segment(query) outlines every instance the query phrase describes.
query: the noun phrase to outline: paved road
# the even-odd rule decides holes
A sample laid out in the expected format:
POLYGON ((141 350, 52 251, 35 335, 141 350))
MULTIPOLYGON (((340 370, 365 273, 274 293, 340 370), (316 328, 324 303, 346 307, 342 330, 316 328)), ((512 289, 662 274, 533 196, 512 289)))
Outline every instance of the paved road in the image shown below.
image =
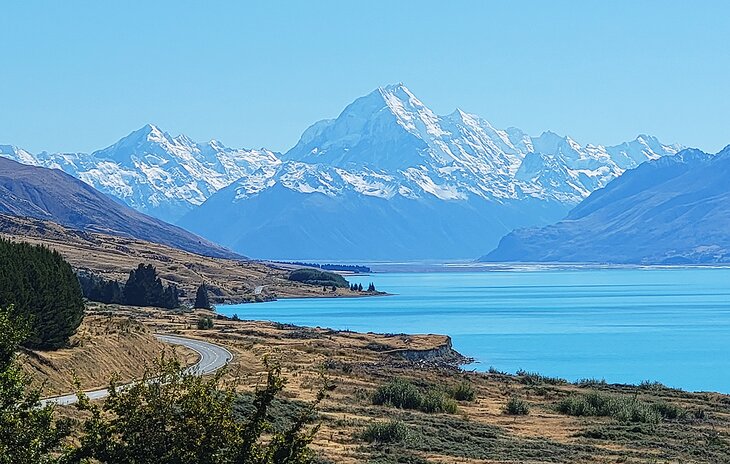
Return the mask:
MULTIPOLYGON (((233 359, 232 353, 225 348, 215 344, 195 339, 177 336, 157 334, 156 337, 163 342, 171 344, 184 346, 197 352, 200 358, 196 364, 188 368, 187 371, 198 375, 208 374, 216 371, 224 366, 233 359)), ((42 405, 52 404, 67 405, 75 403, 77 400, 76 393, 48 398, 41 400, 42 405)), ((107 389, 96 390, 85 392, 88 397, 93 400, 104 398, 109 394, 107 389)))

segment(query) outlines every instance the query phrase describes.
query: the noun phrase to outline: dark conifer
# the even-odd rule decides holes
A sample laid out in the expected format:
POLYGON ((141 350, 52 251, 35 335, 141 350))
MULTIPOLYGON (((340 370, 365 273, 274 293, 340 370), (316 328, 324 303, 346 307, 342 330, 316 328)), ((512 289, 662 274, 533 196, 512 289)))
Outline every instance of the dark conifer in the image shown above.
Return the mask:
POLYGON ((23 343, 28 347, 45 349, 54 349, 64 346, 83 320, 84 306, 80 285, 71 267, 60 254, 45 247, 15 242, 0 239, 0 307, 13 306, 16 316, 31 322, 28 339, 23 343))
POLYGON ((211 305, 209 300, 207 288, 205 284, 201 284, 198 288, 196 293, 196 297, 194 307, 204 309, 211 309, 211 305))

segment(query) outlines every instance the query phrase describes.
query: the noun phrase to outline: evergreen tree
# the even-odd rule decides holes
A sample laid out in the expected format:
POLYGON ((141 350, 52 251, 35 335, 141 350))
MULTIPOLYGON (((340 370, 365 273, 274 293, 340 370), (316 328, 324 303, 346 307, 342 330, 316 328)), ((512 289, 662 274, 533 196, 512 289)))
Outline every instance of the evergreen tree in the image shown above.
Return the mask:
POLYGON ((363 291, 363 287, 362 284, 358 284, 357 292, 358 290, 358 292, 362 292, 363 291))
POLYGON ((121 304, 123 301, 122 289, 118 282, 111 280, 107 280, 101 277, 85 271, 78 271, 77 275, 81 288, 84 297, 91 301, 101 302, 107 304, 121 304))
POLYGON ((49 349, 56 349, 65 345, 81 323, 84 313, 84 302, 79 282, 71 267, 60 254, 45 247, 23 243, 17 243, 0 239, 0 307, 13 306, 17 316, 30 322, 30 328, 25 345, 32 348, 49 349))
POLYGON ((123 298, 125 304, 136 306, 151 306, 172 309, 179 306, 179 291, 175 285, 171 285, 167 287, 163 285, 161 280, 157 275, 155 268, 150 264, 146 265, 140 263, 137 269, 131 271, 128 279, 124 287, 123 298))
POLYGON ((371 282, 368 287, 367 291, 370 292, 375 292, 376 290, 374 283, 371 282))
POLYGON ((197 289, 196 293, 196 297, 194 307, 204 309, 211 309, 211 305, 209 300, 207 288, 203 282, 197 289))

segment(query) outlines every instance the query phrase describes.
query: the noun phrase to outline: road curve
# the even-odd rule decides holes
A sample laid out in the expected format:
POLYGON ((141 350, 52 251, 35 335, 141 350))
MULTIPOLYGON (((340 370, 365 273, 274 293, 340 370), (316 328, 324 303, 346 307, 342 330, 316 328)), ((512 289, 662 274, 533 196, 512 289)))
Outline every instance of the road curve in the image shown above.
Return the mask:
MULTIPOLYGON (((157 334, 154 336, 161 341, 170 344, 183 346, 197 352, 200 358, 197 363, 187 369, 186 372, 192 373, 196 375, 203 375, 215 372, 224 366, 233 359, 233 354, 228 350, 222 346, 196 339, 173 335, 157 334)), ((68 405, 77 402, 77 398, 76 393, 52 397, 41 400, 41 405, 44 406, 51 404, 62 405, 68 405)), ((88 391, 84 393, 92 400, 101 399, 109 395, 108 389, 97 389, 99 390, 88 391)))

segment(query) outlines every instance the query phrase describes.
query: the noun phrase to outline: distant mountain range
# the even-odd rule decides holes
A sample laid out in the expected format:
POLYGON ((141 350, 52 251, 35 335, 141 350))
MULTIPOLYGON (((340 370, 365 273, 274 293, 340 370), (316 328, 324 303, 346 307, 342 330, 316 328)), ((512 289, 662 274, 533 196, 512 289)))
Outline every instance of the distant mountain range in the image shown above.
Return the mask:
POLYGON ((0 157, 0 213, 13 216, 26 217, 54 222, 73 229, 139 239, 163 244, 194 253, 215 257, 240 257, 232 252, 180 228, 143 214, 129 207, 115 201, 86 184, 59 170, 25 165, 0 157))
POLYGON ((260 172, 271 176, 281 162, 273 152, 266 150, 231 149, 214 140, 204 143, 193 142, 184 135, 173 137, 152 125, 147 125, 106 148, 92 153, 44 153, 32 154, 21 148, 9 145, 0 145, 0 156, 30 165, 59 169, 116 198, 138 210, 169 222, 174 222, 191 209, 201 204, 214 192, 245 176, 260 172))
POLYGON ((496 249, 484 257, 482 261, 678 264, 730 263, 730 146, 714 156, 697 150, 687 149, 676 155, 645 163, 592 194, 569 213, 565 219, 547 227, 517 230, 503 238, 496 249))
POLYGON ((267 150, 230 149, 217 142, 196 143, 184 136, 173 137, 154 126, 146 126, 107 148, 90 154, 32 154, 15 146, 0 146, 0 155, 28 164, 61 169, 139 210, 180 225, 241 253, 273 259, 387 259, 472 258, 497 245, 499 238, 515 228, 547 224, 562 219, 569 210, 593 192, 642 162, 677 153, 682 147, 664 144, 645 134, 618 146, 581 145, 571 139, 548 132, 534 138, 515 128, 499 130, 480 117, 458 110, 446 116, 436 115, 401 84, 380 88, 348 105, 336 119, 320 121, 305 131, 297 145, 283 155, 267 150))
POLYGON ((581 146, 570 138, 548 133, 532 138, 518 129, 498 130, 480 117, 458 110, 448 116, 438 116, 417 99, 407 88, 400 84, 379 89, 353 102, 335 119, 318 122, 304 132, 298 144, 281 157, 283 161, 271 176, 261 174, 244 177, 216 193, 200 207, 191 211, 178 224, 234 249, 267 258, 396 260, 405 259, 472 258, 497 245, 499 239, 514 228, 546 224, 560 219, 577 203, 627 170, 645 161, 676 153, 681 147, 663 144, 653 137, 640 136, 634 141, 613 147, 581 146))

